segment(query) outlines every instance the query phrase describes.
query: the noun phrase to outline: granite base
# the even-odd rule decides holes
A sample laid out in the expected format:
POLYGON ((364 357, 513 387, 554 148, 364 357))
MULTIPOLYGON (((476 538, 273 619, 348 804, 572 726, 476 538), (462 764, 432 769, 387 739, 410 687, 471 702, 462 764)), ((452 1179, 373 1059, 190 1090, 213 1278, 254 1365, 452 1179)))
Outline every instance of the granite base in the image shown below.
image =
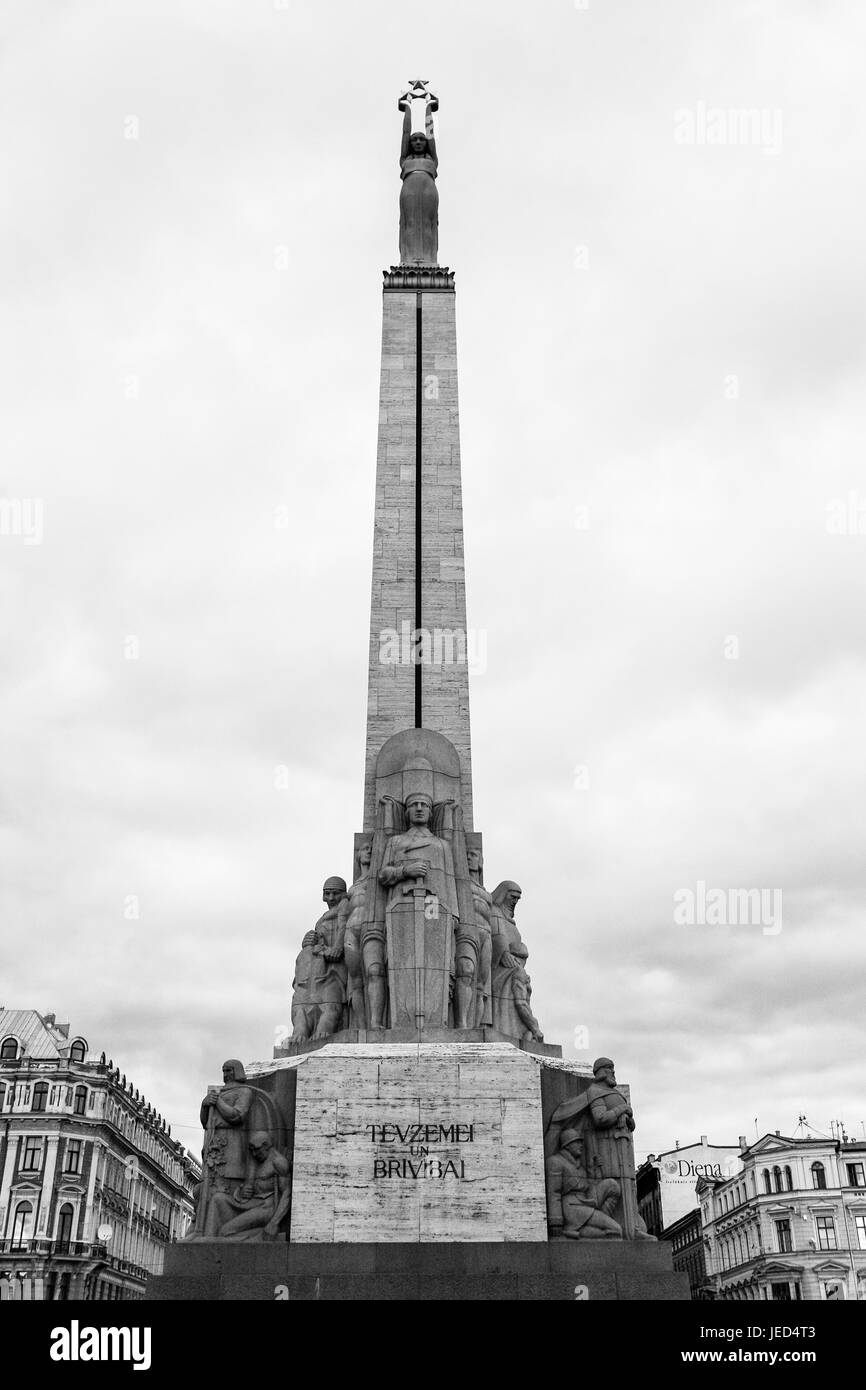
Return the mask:
POLYGON ((195 1242, 168 1247, 164 1275, 150 1279, 145 1297, 157 1301, 341 1301, 688 1301, 688 1277, 671 1269, 671 1251, 667 1243, 559 1240, 550 1242, 296 1245, 286 1242, 259 1244, 195 1242))

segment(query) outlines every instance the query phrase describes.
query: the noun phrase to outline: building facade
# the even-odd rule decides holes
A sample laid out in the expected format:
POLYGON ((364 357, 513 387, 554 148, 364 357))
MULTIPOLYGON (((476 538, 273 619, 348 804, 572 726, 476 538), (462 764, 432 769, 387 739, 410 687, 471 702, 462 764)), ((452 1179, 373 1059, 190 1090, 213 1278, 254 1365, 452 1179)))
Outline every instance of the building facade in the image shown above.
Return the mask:
POLYGON ((750 1146, 741 1138, 742 1171, 730 1178, 700 1177, 698 1187, 709 1284, 715 1297, 726 1300, 853 1300, 866 1298, 866 1143, 824 1138, 795 1139, 775 1133, 750 1146))
POLYGON ((738 1145, 711 1145, 703 1134, 698 1142, 681 1147, 678 1142, 673 1150, 649 1155, 636 1174, 638 1209, 649 1233, 660 1236, 689 1212, 697 1209, 699 1205, 695 1189, 698 1178, 705 1176, 722 1179, 740 1169, 740 1149, 738 1145))
POLYGON ((672 1263, 675 1270, 686 1274, 689 1281, 690 1293, 692 1300, 706 1300, 714 1297, 712 1286, 707 1277, 706 1256, 700 1208, 696 1207, 664 1230, 661 1238, 670 1243, 672 1248, 672 1263))
POLYGON ((199 1165, 172 1136, 163 1119, 104 1055, 92 1053, 86 1039, 71 1033, 68 1025, 32 1010, 0 1010, 0 1299, 125 1299, 142 1297, 148 1275, 161 1272, 166 1244, 186 1235, 193 1217, 193 1190, 200 1177, 199 1165))

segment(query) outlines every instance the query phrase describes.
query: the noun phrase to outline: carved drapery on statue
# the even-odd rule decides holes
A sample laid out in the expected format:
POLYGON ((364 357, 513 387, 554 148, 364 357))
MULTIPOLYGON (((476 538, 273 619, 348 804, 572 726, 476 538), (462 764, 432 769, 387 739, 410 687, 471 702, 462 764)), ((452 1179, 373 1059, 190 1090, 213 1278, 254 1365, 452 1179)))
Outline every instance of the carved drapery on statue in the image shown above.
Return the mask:
POLYGON ((506 1035, 521 1039, 541 1041, 543 1037, 540 1026, 531 1009, 531 982, 525 968, 528 952, 514 919, 516 905, 522 895, 519 885, 507 879, 498 885, 491 898, 492 964, 491 978, 493 1027, 506 1035))
POLYGON ((475 922, 478 937, 477 956, 477 967, 475 975, 475 1028, 493 1027, 491 987, 493 898, 483 885, 483 854, 479 836, 472 835, 472 841, 467 835, 467 858, 470 874, 475 922))
POLYGON ((474 1026, 475 959, 468 960, 468 943, 475 934, 471 887, 460 806, 460 764, 455 748, 444 737, 427 730, 408 729, 390 738, 380 751, 377 764, 378 811, 360 931, 367 1026, 418 1029, 474 1026))
MULTIPOLYGON (((454 938, 458 917, 454 861, 451 843, 430 824, 434 813, 432 798, 421 790, 410 792, 402 808, 395 804, 393 819, 405 818, 405 828, 389 837, 377 879, 387 890, 385 910, 385 934, 388 969, 390 1019, 392 1027, 447 1027, 453 967, 454 938)), ((437 807, 437 820, 441 825, 442 807, 437 807)))
POLYGON ((341 910, 347 898, 346 881, 336 876, 327 880, 323 887, 323 897, 327 910, 305 936, 295 966, 292 1006, 293 1041, 330 1036, 343 1025, 347 998, 347 965, 344 957, 345 915, 341 910))
POLYGON ((372 856, 372 840, 365 837, 356 849, 354 880, 340 906, 340 915, 343 928, 343 950, 347 973, 346 992, 347 1027, 361 1029, 366 1027, 363 962, 361 934, 366 896, 370 882, 369 873, 372 856))

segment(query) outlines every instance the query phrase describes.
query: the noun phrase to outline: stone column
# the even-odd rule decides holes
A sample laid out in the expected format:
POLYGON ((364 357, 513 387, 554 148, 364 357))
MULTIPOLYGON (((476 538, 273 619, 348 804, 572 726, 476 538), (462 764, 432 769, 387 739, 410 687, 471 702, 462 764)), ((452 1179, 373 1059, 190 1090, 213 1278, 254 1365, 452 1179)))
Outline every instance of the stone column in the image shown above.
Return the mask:
POLYGON ((48 1223, 51 1218, 51 1211, 59 1142, 59 1133, 46 1137, 46 1149, 43 1167, 38 1219, 35 1234, 36 1238, 52 1239, 52 1233, 48 1223))
POLYGON ((85 1221, 79 1238, 83 1241, 96 1242, 97 1238, 98 1221, 94 1207, 94 1195, 97 1170, 98 1154, 102 1144, 100 1140, 88 1141, 82 1146, 82 1171, 86 1163, 88 1153, 90 1149, 90 1166, 88 1186, 85 1204, 85 1221))

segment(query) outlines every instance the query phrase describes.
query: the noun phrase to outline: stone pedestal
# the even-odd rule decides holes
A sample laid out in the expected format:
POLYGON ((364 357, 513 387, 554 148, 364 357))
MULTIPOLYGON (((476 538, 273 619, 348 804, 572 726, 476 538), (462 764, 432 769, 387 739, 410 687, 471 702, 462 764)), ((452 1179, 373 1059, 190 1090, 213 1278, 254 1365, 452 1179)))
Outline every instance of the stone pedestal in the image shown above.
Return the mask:
POLYGON ((670 1246, 645 1241, 548 1239, 544 1138, 558 1103, 591 1083, 587 1068, 504 1041, 329 1042, 311 1050, 247 1067, 248 1080, 270 1093, 283 1119, 293 1168, 292 1207, 284 1236, 266 1243, 196 1242, 169 1247, 164 1275, 150 1283, 147 1296, 159 1299, 677 1299, 689 1297, 687 1279, 672 1272, 670 1246))
POLYGON ((297 1073, 291 1239, 293 1243, 546 1241, 543 1134, 538 1062, 509 1044, 444 1044, 331 1046, 305 1057, 297 1073))

